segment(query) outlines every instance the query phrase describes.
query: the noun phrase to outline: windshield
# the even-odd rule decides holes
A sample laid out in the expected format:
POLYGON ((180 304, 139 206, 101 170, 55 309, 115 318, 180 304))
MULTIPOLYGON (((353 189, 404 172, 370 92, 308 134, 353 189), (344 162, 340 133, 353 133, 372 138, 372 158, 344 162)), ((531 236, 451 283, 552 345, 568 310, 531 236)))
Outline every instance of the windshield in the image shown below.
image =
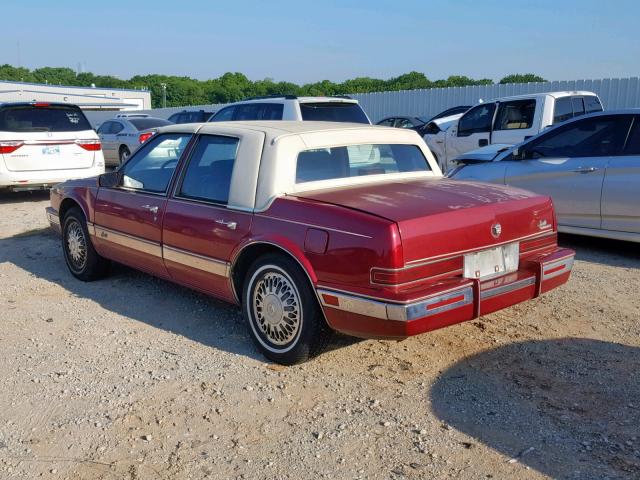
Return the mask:
POLYGON ((8 106, 0 109, 0 131, 17 132, 67 132, 86 131, 92 129, 88 121, 80 109, 75 106, 57 106, 53 105, 47 106, 25 105, 18 106, 8 106))
POLYGON ((145 129, 160 127, 172 124, 172 122, 163 119, 149 118, 139 118, 135 119, 129 118, 129 122, 138 130, 147 130, 145 129))
POLYGON ((296 166, 296 183, 301 183, 324 180, 409 172, 431 171, 429 165, 421 150, 416 145, 394 144, 364 144, 307 150, 299 153, 296 166))
POLYGON ((321 121, 344 122, 362 123, 369 124, 370 122, 361 108, 357 103, 337 102, 317 102, 315 103, 300 103, 300 107, 302 119, 308 121, 321 121))

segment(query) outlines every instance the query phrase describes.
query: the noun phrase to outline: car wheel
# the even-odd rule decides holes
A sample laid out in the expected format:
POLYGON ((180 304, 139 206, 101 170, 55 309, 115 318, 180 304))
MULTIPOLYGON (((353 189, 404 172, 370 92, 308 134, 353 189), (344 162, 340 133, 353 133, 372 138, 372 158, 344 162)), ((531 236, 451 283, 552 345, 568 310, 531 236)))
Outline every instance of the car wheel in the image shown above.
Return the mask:
POLYGON ((71 273, 77 278, 84 281, 92 281, 104 277, 108 273, 110 262, 106 259, 97 254, 91 242, 84 215, 79 208, 75 207, 68 210, 64 216, 62 232, 62 245, 66 263, 71 273))
POLYGON ((289 365, 305 361, 312 356, 319 354, 326 346, 332 332, 326 323, 314 292, 305 274, 295 261, 282 255, 270 254, 257 259, 249 270, 244 282, 242 301, 243 314, 247 322, 252 339, 263 355, 274 362, 289 365))
POLYGON ((121 146, 119 151, 119 155, 120 165, 121 165, 126 162, 130 155, 131 154, 129 149, 125 146, 121 146))

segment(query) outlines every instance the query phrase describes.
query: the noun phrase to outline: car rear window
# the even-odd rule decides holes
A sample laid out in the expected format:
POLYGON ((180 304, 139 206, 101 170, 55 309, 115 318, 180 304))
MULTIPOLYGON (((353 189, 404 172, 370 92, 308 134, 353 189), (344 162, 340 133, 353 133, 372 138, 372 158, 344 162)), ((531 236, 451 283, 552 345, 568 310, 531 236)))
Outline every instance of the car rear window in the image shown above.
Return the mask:
POLYGON ((163 119, 147 118, 128 118, 129 122, 138 130, 147 130, 145 129, 160 127, 173 124, 172 122, 163 119))
POLYGON ((430 171, 429 165, 421 150, 416 145, 396 144, 364 144, 307 150, 299 153, 296 166, 296 183, 303 183, 324 180, 408 172, 430 171))
POLYGON ((363 123, 367 124, 370 122, 358 103, 334 102, 316 102, 314 103, 300 103, 300 107, 302 119, 308 121, 321 121, 344 122, 363 123))
POLYGON ((0 108, 0 131, 17 132, 71 132, 92 130, 92 128, 83 113, 78 107, 70 106, 56 106, 52 105, 46 106, 24 105, 18 106, 8 106, 0 108))

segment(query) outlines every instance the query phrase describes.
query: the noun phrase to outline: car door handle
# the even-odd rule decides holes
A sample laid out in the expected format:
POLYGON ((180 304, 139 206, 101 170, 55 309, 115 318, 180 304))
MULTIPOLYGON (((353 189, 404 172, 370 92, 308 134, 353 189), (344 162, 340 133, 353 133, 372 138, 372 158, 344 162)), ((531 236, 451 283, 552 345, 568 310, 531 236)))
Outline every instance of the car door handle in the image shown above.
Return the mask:
POLYGON ((223 225, 230 229, 231 230, 235 230, 237 227, 237 222, 231 221, 226 221, 222 219, 219 219, 215 221, 218 224, 223 225))
POLYGON ((573 172, 578 173, 590 173, 594 172, 598 170, 598 168, 594 167, 580 167, 577 169, 573 170, 573 172))
POLYGON ((146 204, 148 205, 144 205, 140 207, 151 212, 155 215, 158 213, 158 206, 154 206, 150 205, 146 204))

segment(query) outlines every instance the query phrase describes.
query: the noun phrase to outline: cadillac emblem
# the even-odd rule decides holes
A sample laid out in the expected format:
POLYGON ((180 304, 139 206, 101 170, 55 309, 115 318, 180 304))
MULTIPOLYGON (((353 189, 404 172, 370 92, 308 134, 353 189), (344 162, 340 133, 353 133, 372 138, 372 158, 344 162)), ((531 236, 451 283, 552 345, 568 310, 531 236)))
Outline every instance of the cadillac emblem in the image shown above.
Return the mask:
POLYGON ((501 234, 502 229, 501 224, 497 223, 491 226, 491 233, 494 238, 498 238, 501 234))

